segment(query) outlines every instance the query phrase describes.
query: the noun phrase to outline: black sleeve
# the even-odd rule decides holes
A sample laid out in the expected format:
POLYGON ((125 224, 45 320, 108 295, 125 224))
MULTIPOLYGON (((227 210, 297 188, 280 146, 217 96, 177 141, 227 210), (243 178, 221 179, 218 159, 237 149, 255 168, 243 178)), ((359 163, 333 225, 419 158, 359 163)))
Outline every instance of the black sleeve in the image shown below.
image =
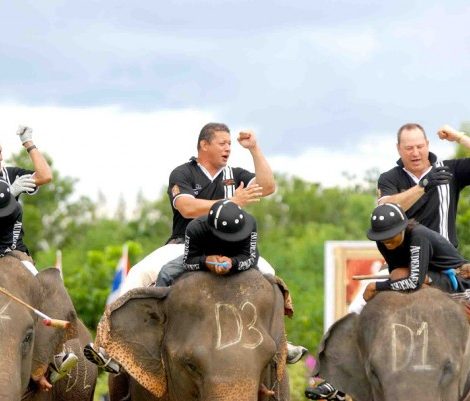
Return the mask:
POLYGON ((232 168, 235 180, 236 180, 236 187, 238 187, 239 186, 241 182, 243 182, 245 187, 255 178, 255 174, 244 169, 239 167, 235 167, 237 168, 232 168))
POLYGON ((257 249, 257 232, 253 231, 249 237, 245 240, 241 242, 240 253, 232 257, 231 256, 232 264, 232 271, 244 271, 256 266, 258 261, 259 255, 257 249))
POLYGON ((410 254, 409 259, 409 265, 410 273, 408 277, 398 280, 388 280, 381 282, 376 282, 376 288, 378 291, 387 290, 399 291, 414 290, 419 289, 424 282, 428 269, 430 259, 432 255, 432 247, 430 241, 422 235, 413 235, 410 242, 409 249, 410 254))
MULTIPOLYGON (((6 172, 7 176, 7 182, 11 185, 13 184, 17 177, 19 177, 28 174, 33 174, 36 172, 32 170, 23 169, 18 167, 5 167, 6 172)), ((29 195, 33 195, 37 193, 40 187, 36 186, 34 190, 29 192, 22 192, 29 195)), ((15 198, 18 200, 20 195, 19 195, 15 198)))
POLYGON ((469 185, 470 185, 470 158, 462 158, 464 159, 459 159, 445 160, 443 164, 449 166, 453 174, 458 187, 461 189, 469 185))
POLYGON ((192 182, 192 177, 190 172, 188 168, 183 168, 187 166, 182 166, 178 167, 171 172, 169 179, 169 183, 167 192, 171 203, 174 207, 174 203, 177 198, 182 195, 188 195, 194 197, 192 182))
POLYGON ((204 243, 205 231, 197 218, 188 224, 185 236, 185 247, 183 259, 183 266, 185 270, 207 270, 205 263, 206 256, 204 253, 204 243))
POLYGON ((378 199, 383 198, 381 197, 397 194, 399 190, 397 182, 393 179, 394 175, 391 171, 380 174, 377 185, 378 199))

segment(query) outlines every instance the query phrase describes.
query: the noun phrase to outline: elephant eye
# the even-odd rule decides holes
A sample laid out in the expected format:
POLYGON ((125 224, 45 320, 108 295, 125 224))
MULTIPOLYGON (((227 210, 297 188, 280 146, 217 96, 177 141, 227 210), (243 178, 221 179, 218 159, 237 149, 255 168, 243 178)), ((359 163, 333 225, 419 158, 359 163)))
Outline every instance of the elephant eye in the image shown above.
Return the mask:
POLYGON ((199 374, 199 370, 197 365, 196 365, 194 361, 188 358, 186 358, 183 360, 183 364, 186 370, 192 375, 199 374))
POLYGON ((29 328, 26 332, 23 338, 21 345, 21 349, 22 355, 26 355, 30 349, 31 348, 34 337, 34 333, 32 328, 29 328))
POLYGON ((445 386, 449 384, 449 383, 452 379, 454 375, 455 370, 453 364, 450 360, 447 360, 444 365, 442 371, 442 372, 440 380, 440 384, 441 386, 445 386))
POLYGON ((187 362, 186 367, 187 365, 188 370, 189 370, 195 373, 197 372, 197 367, 191 362, 187 362))

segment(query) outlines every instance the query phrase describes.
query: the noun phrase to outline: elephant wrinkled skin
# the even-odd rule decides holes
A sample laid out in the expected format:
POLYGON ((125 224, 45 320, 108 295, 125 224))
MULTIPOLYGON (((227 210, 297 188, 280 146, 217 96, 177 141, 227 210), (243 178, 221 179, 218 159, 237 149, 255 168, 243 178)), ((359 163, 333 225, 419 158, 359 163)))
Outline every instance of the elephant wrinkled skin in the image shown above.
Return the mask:
POLYGON ((381 292, 365 306, 360 315, 350 314, 336 322, 325 335, 319 349, 319 375, 340 389, 351 395, 355 401, 464 401, 469 394, 470 360, 469 326, 462 306, 453 300, 444 292, 431 288, 423 288, 418 291, 407 293, 391 292, 381 292))
POLYGON ((59 272, 56 268, 43 269, 35 277, 15 256, 0 257, 0 286, 36 309, 55 319, 68 320, 71 324, 67 330, 57 329, 45 326, 32 311, 4 294, 0 294, 0 356, 0 401, 17 401, 21 399, 25 401, 79 401, 92 399, 97 376, 97 367, 85 360, 81 351, 84 344, 89 341, 90 335, 85 327, 78 319, 71 300, 65 288, 59 272), (74 351, 79 358, 78 363, 69 376, 57 382, 49 392, 41 392, 30 377, 39 377, 45 373, 54 355, 63 350, 74 351))
POLYGON ((284 300, 278 286, 264 278, 256 269, 230 276, 220 276, 207 272, 193 272, 182 277, 172 287, 135 289, 119 299, 107 309, 98 327, 97 342, 137 380, 127 385, 124 375, 111 375, 110 397, 112 401, 127 399, 127 391, 133 401, 150 399, 162 401, 173 400, 184 401, 199 400, 252 401, 268 399, 258 393, 261 383, 274 390, 278 401, 289 400, 287 374, 285 370, 286 342, 284 330, 284 300))

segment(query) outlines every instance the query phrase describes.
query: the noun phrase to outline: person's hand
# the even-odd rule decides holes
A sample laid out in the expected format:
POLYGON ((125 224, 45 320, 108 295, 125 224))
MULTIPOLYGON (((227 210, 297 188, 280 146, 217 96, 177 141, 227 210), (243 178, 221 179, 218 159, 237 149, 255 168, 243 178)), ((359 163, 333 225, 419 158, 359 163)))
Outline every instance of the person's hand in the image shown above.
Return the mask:
POLYGON ((443 125, 438 131, 438 135, 441 140, 447 140, 453 142, 460 142, 460 140, 465 134, 462 132, 456 130, 450 126, 448 125, 443 125))
POLYGON ((366 286, 366 287, 363 294, 363 299, 367 302, 371 299, 376 295, 378 291, 376 289, 376 283, 374 282, 370 283, 366 286))
POLYGON ((48 381, 46 377, 44 375, 39 378, 40 379, 35 380, 41 391, 43 391, 47 392, 52 388, 52 384, 48 381))
POLYGON ((205 263, 207 268, 212 272, 221 275, 227 274, 230 270, 232 267, 232 262, 230 258, 224 256, 216 255, 210 255, 206 257, 206 261, 205 263), (226 263, 228 265, 225 267, 220 265, 218 265, 222 263, 226 263))
POLYGON ((11 193, 15 198, 22 193, 25 192, 29 193, 34 191, 36 187, 36 184, 34 179, 31 174, 25 174, 27 175, 18 176, 15 180, 11 185, 11 193))
POLYGON ((252 184, 247 187, 245 187, 242 181, 239 186, 236 188, 234 196, 230 200, 238 205, 238 206, 243 207, 248 204, 256 202, 259 202, 262 196, 262 187, 257 184, 252 184))
POLYGON ((241 146, 247 149, 252 149, 256 147, 257 143, 255 133, 251 130, 240 131, 238 138, 237 139, 241 146))
POLYGON ((21 126, 21 124, 18 128, 17 133, 18 134, 22 143, 23 144, 25 144, 27 142, 32 141, 32 128, 25 126, 21 126))
POLYGON ((433 167, 430 172, 419 181, 419 186, 421 186, 424 190, 426 192, 435 187, 440 185, 444 185, 449 183, 453 176, 450 171, 448 166, 440 166, 438 167, 433 167))

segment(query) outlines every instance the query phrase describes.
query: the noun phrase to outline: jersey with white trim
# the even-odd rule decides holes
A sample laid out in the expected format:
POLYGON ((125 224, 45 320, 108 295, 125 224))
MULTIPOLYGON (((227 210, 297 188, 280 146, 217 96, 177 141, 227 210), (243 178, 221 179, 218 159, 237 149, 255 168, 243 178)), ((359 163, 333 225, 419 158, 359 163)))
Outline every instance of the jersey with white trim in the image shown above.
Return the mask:
POLYGON ((1 218, 0 219, 0 257, 11 251, 16 250, 24 252, 29 255, 29 252, 26 246, 23 242, 23 238, 24 234, 22 222, 22 209, 19 207, 17 213, 1 218))
POLYGON ((173 212, 173 227, 170 239, 181 238, 185 238, 185 231, 187 226, 192 219, 185 219, 178 210, 174 207, 176 199, 182 196, 189 196, 200 199, 212 200, 227 199, 231 198, 235 193, 235 189, 243 182, 245 187, 255 178, 254 174, 242 168, 235 168, 227 167, 221 170, 218 175, 211 180, 198 164, 194 157, 190 161, 175 168, 170 175, 169 179, 168 194, 171 204, 173 212))
POLYGON ((183 260, 183 265, 184 269, 189 271, 198 270, 209 270, 206 266, 206 257, 212 255, 221 255, 231 258, 232 264, 231 273, 244 271, 257 266, 259 255, 257 247, 257 234, 256 225, 248 237, 240 241, 234 242, 225 241, 215 236, 212 232, 207 219, 207 215, 193 220, 188 225, 185 238, 185 248, 183 260))
MULTIPOLYGON (((458 241, 456 229, 456 218, 458 202, 461 190, 470 184, 470 158, 456 159, 437 161, 437 157, 431 151, 428 158, 433 166, 448 166, 453 176, 449 184, 435 187, 426 192, 411 208, 406 211, 408 218, 413 218, 427 227, 437 232, 447 239, 456 247, 458 246, 458 241)), ((417 185, 410 176, 403 168, 403 164, 400 158, 397 162, 398 165, 390 170, 381 174, 378 180, 378 187, 379 199, 383 197, 397 194, 405 191, 417 185)))
MULTIPOLYGON (((409 267, 410 273, 408 277, 394 281, 388 280, 376 283, 376 287, 378 291, 385 290, 393 290, 397 291, 412 290, 416 290, 424 283, 426 274, 430 271, 439 272, 449 269, 456 269, 464 264, 468 263, 452 244, 441 235, 421 224, 417 224, 415 227, 405 230, 405 237, 403 243, 398 247, 392 250, 387 249, 385 245, 380 241, 376 242, 378 249, 383 256, 389 268, 390 272, 397 268, 404 267, 409 267)), ((467 289, 470 283, 467 279, 460 283, 464 286, 461 290, 467 289)))
MULTIPOLYGON (((0 178, 3 179, 11 186, 18 176, 19 177, 28 174, 33 174, 34 172, 35 171, 20 168, 18 167, 2 167, 0 170, 0 178)), ((39 187, 36 186, 35 190, 31 192, 28 193, 29 195, 34 194, 37 192, 39 187)), ((18 201, 19 195, 16 198, 18 201)))

